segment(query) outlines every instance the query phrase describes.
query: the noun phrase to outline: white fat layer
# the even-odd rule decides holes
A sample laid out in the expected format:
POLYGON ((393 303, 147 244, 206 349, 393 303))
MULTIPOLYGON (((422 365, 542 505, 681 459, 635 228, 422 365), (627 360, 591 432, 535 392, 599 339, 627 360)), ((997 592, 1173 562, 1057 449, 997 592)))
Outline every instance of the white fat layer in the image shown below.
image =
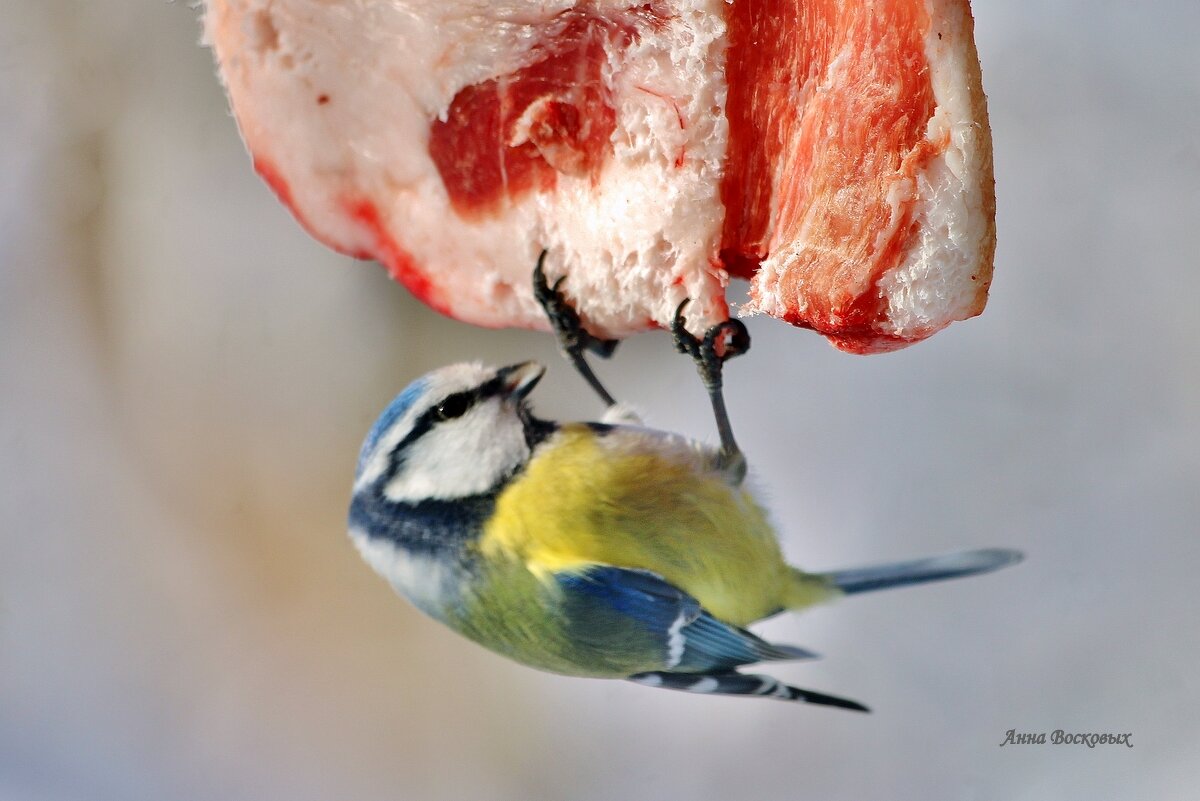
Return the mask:
POLYGON ((460 579, 450 563, 408 551, 386 540, 372 537, 360 529, 352 528, 348 534, 364 560, 400 594, 409 599, 415 606, 431 616, 440 619, 444 608, 454 600, 460 579))
POLYGON ((926 138, 934 143, 948 138, 949 146, 916 175, 916 219, 920 236, 900 265, 884 274, 879 283, 888 303, 887 322, 879 329, 884 333, 905 338, 924 337, 954 321, 978 314, 980 295, 990 274, 989 215, 979 189, 981 171, 991 172, 979 122, 973 122, 973 90, 969 78, 978 68, 967 60, 975 58, 968 11, 964 3, 931 0, 931 17, 934 21, 925 42, 937 110, 928 123, 926 138))
POLYGON ((594 186, 588 178, 559 180, 559 193, 537 199, 541 229, 537 236, 549 245, 551 267, 569 265, 565 290, 575 298, 612 300, 611 309, 585 308, 588 317, 609 326, 608 315, 616 316, 626 331, 643 327, 647 318, 668 324, 682 299, 693 298, 687 311, 690 327, 697 332, 725 316, 724 291, 728 276, 715 266, 724 213, 718 192, 728 140, 728 124, 724 114, 727 90, 723 78, 726 30, 720 3, 676 2, 677 14, 661 33, 644 31, 639 42, 621 54, 613 53, 612 85, 617 116, 613 156, 594 186))
MULTIPOLYGON (((548 247, 551 278, 568 273, 566 287, 596 334, 621 335, 644 329, 650 320, 666 326, 680 301, 690 296, 689 327, 696 332, 725 317, 725 272, 715 266, 724 212, 718 192, 727 142, 723 64, 726 44, 724 0, 671 0, 661 26, 640 23, 638 42, 622 52, 612 47, 604 77, 613 90, 617 121, 612 155, 597 179, 560 175, 555 193, 520 197, 494 219, 462 220, 455 214, 428 150, 430 123, 445 116, 453 97, 465 87, 517 70, 536 57, 535 45, 556 15, 583 4, 567 1, 499 0, 489 3, 398 0, 382 3, 332 3, 327 0, 207 0, 206 26, 243 135, 253 154, 284 177, 295 211, 315 235, 342 251, 396 258, 396 249, 348 208, 361 199, 373 203, 389 236, 431 282, 429 298, 461 319, 486 326, 547 326, 530 290, 530 273, 539 251, 548 247)), ((593 0, 586 8, 606 17, 642 7, 640 1, 593 0)))
POLYGON ((397 502, 417 502, 430 499, 450 499, 485 493, 496 487, 528 460, 530 452, 525 438, 524 427, 512 404, 498 397, 476 404, 461 418, 440 422, 406 448, 400 470, 384 487, 384 497, 397 502))

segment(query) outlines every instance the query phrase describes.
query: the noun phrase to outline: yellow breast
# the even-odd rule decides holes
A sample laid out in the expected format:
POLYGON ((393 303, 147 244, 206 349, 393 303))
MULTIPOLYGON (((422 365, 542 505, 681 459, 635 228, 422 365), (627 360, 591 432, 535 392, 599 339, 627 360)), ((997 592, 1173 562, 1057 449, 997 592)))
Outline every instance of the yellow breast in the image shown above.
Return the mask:
POLYGON ((547 574, 595 563, 653 571, 694 597, 716 617, 744 626, 786 606, 793 573, 783 560, 775 535, 762 509, 746 490, 730 486, 711 464, 711 458, 681 439, 633 428, 620 428, 600 435, 583 425, 568 425, 547 442, 527 468, 498 498, 495 515, 485 528, 480 546, 486 557, 522 559, 534 573, 547 574))

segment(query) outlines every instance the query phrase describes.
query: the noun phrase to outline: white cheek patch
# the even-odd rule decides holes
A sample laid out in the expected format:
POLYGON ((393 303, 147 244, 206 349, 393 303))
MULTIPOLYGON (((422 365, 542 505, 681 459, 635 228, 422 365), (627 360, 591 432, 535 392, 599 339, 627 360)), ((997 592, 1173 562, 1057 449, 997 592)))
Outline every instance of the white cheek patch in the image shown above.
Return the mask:
POLYGON ((419 609, 433 617, 440 618, 444 609, 454 601, 455 592, 460 583, 453 567, 447 562, 407 551, 384 539, 373 538, 360 529, 352 528, 349 533, 361 556, 375 571, 389 582, 395 591, 407 598, 419 609))
POLYGON ((473 362, 447 366, 422 378, 396 400, 402 400, 405 394, 417 386, 421 388, 420 396, 413 399, 410 408, 388 428, 375 444, 359 470, 354 485, 354 493, 359 491, 375 482, 387 471, 392 451, 409 434, 417 420, 429 407, 429 399, 437 398, 481 384, 491 376, 493 371, 479 363, 473 362))
POLYGON ((390 501, 415 503, 423 500, 459 498, 490 492, 529 458, 529 450, 521 420, 509 409, 504 409, 499 401, 493 400, 478 405, 462 418, 437 424, 406 449, 402 469, 384 487, 384 496, 390 501))

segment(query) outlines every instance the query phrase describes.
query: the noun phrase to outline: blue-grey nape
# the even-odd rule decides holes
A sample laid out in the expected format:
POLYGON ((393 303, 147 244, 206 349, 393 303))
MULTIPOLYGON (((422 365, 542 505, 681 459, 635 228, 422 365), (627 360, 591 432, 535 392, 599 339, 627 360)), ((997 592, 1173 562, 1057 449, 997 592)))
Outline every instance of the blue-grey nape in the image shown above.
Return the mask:
POLYGON ((409 384, 399 395, 395 397, 375 422, 364 441, 357 460, 356 474, 361 472, 367 458, 374 449, 383 435, 407 412, 411 409, 418 399, 422 397, 428 388, 428 381, 424 378, 420 378, 409 384))
POLYGON ((451 500, 425 500, 417 502, 390 501, 375 489, 368 489, 352 497, 349 513, 349 526, 372 539, 385 541, 411 552, 429 555, 459 554, 467 544, 477 539, 486 520, 492 516, 495 506, 495 493, 490 493, 451 500))

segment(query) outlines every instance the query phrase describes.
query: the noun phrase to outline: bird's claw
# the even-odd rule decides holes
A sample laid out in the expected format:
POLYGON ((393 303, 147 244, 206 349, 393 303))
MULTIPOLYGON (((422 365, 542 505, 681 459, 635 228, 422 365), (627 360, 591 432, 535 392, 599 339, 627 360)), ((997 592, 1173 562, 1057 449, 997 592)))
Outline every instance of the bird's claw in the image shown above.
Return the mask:
POLYGON ((555 333, 561 348, 573 361, 580 357, 585 350, 604 358, 612 357, 620 340, 598 338, 586 331, 576 310, 567 299, 561 289, 566 276, 559 277, 553 285, 549 284, 544 271, 544 263, 547 253, 544 249, 539 256, 533 275, 533 290, 535 298, 544 311, 555 333))
POLYGON ((589 351, 603 358, 611 357, 620 341, 613 339, 602 339, 594 336, 584 329, 579 315, 560 289, 566 277, 561 277, 551 286, 548 282, 543 268, 547 253, 544 249, 539 256, 533 274, 533 294, 546 315, 556 335, 560 348, 579 373, 608 407, 614 406, 616 401, 595 375, 584 356, 585 351, 589 351))
POLYGON ((722 386, 722 369, 724 362, 748 352, 750 345, 750 335, 745 325, 739 320, 732 318, 711 326, 700 339, 686 330, 686 323, 683 313, 690 300, 685 299, 677 308, 671 324, 671 331, 677 352, 689 355, 694 361, 706 387, 711 390, 722 386))

